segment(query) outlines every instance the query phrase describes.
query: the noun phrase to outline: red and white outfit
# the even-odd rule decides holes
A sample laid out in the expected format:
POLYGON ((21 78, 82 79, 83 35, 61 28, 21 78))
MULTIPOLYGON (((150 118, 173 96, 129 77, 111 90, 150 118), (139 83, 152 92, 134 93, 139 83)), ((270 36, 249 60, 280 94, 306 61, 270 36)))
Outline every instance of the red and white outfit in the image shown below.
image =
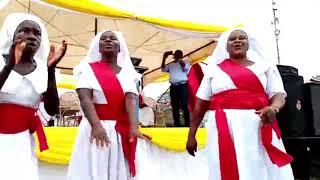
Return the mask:
POLYGON ((130 127, 130 122, 125 109, 125 93, 133 93, 138 95, 136 84, 139 77, 134 68, 130 59, 129 53, 123 35, 119 32, 114 32, 119 42, 120 48, 117 58, 117 64, 121 67, 121 71, 117 75, 106 63, 99 61, 102 59, 99 50, 99 41, 103 32, 99 32, 92 40, 89 51, 85 59, 75 68, 75 74, 77 81, 77 88, 84 88, 93 90, 93 101, 97 113, 102 125, 105 129, 108 137, 111 142, 108 147, 100 148, 94 143, 90 143, 91 133, 91 126, 86 118, 81 121, 76 142, 74 146, 67 176, 68 180, 126 180, 130 177, 136 175, 135 162, 136 138, 133 143, 129 143, 130 127))
POLYGON ((21 75, 12 70, 0 91, 0 167, 1 171, 0 176, 0 180, 39 180, 38 174, 37 159, 35 153, 35 141, 33 136, 33 132, 37 132, 38 138, 40 145, 40 150, 44 150, 48 149, 45 136, 41 122, 36 113, 40 103, 42 93, 46 91, 47 87, 47 79, 48 75, 47 70, 47 64, 41 60, 47 60, 49 47, 48 38, 46 31, 40 20, 32 15, 19 13, 13 13, 7 17, 0 35, 0 69, 2 70, 5 65, 3 54, 7 55, 11 46, 14 32, 18 25, 25 20, 30 20, 38 23, 42 31, 41 44, 39 49, 34 57, 37 64, 37 66, 35 70, 27 75, 21 75))
MULTIPOLYGON (((101 119, 104 116, 108 116, 113 113, 113 112, 108 109, 108 99, 105 95, 104 90, 111 88, 109 92, 106 92, 111 96, 117 96, 118 90, 113 88, 117 83, 112 83, 110 79, 107 79, 108 82, 104 84, 101 83, 96 76, 104 76, 104 73, 95 73, 92 68, 92 64, 91 65, 83 63, 84 64, 79 65, 76 73, 77 83, 77 88, 85 88, 93 90, 93 101, 102 124, 106 131, 108 137, 111 142, 108 147, 100 148, 94 143, 90 143, 91 131, 91 126, 86 118, 82 120, 79 127, 78 134, 69 166, 68 177, 69 180, 90 180, 88 179, 97 180, 126 180, 130 176, 128 164, 124 154, 122 140, 120 133, 116 130, 116 126, 118 119, 101 119), (104 111, 109 111, 106 115, 104 115, 104 111)), ((135 82, 127 73, 125 69, 122 69, 116 76, 119 83, 120 83, 123 97, 125 93, 133 93, 138 95, 135 82)), ((108 66, 102 62, 93 63, 96 66, 108 66)), ((124 107, 109 107, 116 111, 115 109, 122 109, 125 111, 124 107)), ((123 100, 121 96, 118 95, 119 101, 123 100)), ((128 136, 129 132, 127 132, 128 136)))
MULTIPOLYGON (((190 70, 189 79, 190 95, 191 101, 195 101, 195 96, 200 99, 210 101, 208 113, 208 120, 206 127, 208 132, 207 147, 209 174, 208 180, 294 180, 293 174, 290 165, 292 157, 286 153, 281 138, 281 134, 276 121, 269 125, 262 125, 261 118, 255 112, 270 104, 270 100, 274 95, 279 93, 286 94, 283 85, 281 77, 275 65, 270 62, 264 52, 257 38, 253 36, 243 29, 236 29, 223 33, 220 37, 217 45, 212 55, 207 60, 208 64, 203 72, 198 63, 190 70), (246 33, 249 47, 246 53, 248 59, 255 64, 246 67, 230 60, 227 50, 227 44, 229 36, 235 30, 240 30, 246 33)), ((190 104, 190 109, 193 110, 194 106, 190 104)))
POLYGON ((268 66, 266 63, 258 62, 248 67, 237 64, 227 59, 218 65, 211 64, 204 75, 203 79, 197 93, 197 97, 203 100, 211 101, 209 113, 209 119, 206 127, 208 131, 208 139, 207 143, 208 153, 209 180, 278 180, 294 180, 290 165, 291 157, 286 154, 283 144, 280 138, 280 133, 275 122, 268 126, 262 127, 261 118, 254 112, 268 105, 270 97, 278 93, 285 93, 280 75, 276 67, 268 66))
MULTIPOLYGON (((0 92, 0 160, 1 158, 0 167, 1 171, 0 175, 0 179, 23 179, 34 180, 38 179, 37 160, 35 154, 35 143, 33 135, 34 131, 42 133, 42 139, 44 136, 41 121, 36 115, 36 111, 40 103, 41 95, 41 91, 46 89, 45 87, 47 82, 35 81, 40 77, 39 74, 44 75, 37 68, 34 72, 26 76, 22 76, 12 70, 6 82, 0 92), (39 87, 38 84, 43 84, 43 87, 39 87), (17 173, 17 168, 20 171, 17 173)), ((47 145, 43 143, 41 149, 43 150, 47 149, 47 145)))

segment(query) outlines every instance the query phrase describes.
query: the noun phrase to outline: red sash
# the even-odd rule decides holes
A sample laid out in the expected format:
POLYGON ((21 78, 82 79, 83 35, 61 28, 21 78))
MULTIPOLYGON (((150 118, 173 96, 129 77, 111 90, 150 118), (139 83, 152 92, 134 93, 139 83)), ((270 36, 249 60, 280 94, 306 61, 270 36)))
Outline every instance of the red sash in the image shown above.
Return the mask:
POLYGON ((97 113, 100 120, 116 120, 116 130, 121 136, 124 155, 127 160, 129 165, 129 169, 132 176, 135 176, 136 172, 135 167, 135 153, 137 141, 136 137, 133 142, 129 142, 130 136, 130 122, 126 111, 125 104, 125 95, 121 86, 121 85, 114 72, 107 63, 101 62, 90 63, 90 65, 100 85, 107 100, 108 104, 95 104, 95 108, 97 113))
MULTIPOLYGON (((221 177, 222 180, 235 180, 239 179, 235 148, 232 140, 227 122, 226 114, 222 109, 254 109, 258 110, 268 105, 269 103, 268 97, 260 81, 254 73, 245 67, 235 63, 229 60, 225 60, 224 62, 218 65, 224 72, 228 74, 237 88, 237 89, 225 91, 215 95, 211 98, 210 109, 213 110, 217 110, 215 115, 218 133, 219 153, 221 177)), ((278 149, 278 148, 272 145, 272 131, 273 129, 276 133, 279 140, 281 136, 276 120, 274 120, 272 124, 263 126, 261 129, 261 136, 263 144, 271 161, 280 167, 290 163, 292 161, 292 157, 278 149)))
POLYGON ((139 108, 149 107, 147 106, 149 105, 145 104, 145 103, 142 96, 140 94, 139 97, 139 108))
POLYGON ((3 103, 5 104, 0 104, 0 133, 7 134, 14 134, 22 132, 29 129, 30 133, 32 133, 36 132, 38 138, 40 151, 48 150, 48 146, 46 138, 41 121, 36 112, 36 109, 25 107, 20 105, 3 103))
POLYGON ((199 87, 203 78, 204 74, 203 74, 201 66, 200 67, 199 63, 193 64, 188 74, 188 103, 189 111, 192 112, 193 112, 196 100, 196 94, 199 87))

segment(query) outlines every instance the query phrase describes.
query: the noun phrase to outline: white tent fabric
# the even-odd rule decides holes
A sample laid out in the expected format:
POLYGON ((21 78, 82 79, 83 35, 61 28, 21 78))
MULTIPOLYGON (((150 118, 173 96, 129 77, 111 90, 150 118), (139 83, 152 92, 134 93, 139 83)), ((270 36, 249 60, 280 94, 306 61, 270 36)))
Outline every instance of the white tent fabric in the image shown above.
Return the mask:
MULTIPOLYGON (((60 9, 26 0, 11 0, 8 5, 1 10, 0 19, 1 24, 6 16, 10 13, 15 12, 22 12, 34 14, 42 19, 46 25, 51 43, 59 44, 62 40, 66 40, 69 44, 67 54, 58 66, 66 68, 73 68, 83 58, 87 51, 90 41, 94 35, 95 25, 95 17, 90 15, 77 13, 60 9)), ((187 53, 214 40, 214 37, 189 37, 189 35, 160 29, 156 27, 146 23, 130 19, 108 18, 98 17, 97 28, 98 32, 106 29, 120 31, 124 34, 131 56, 141 58, 143 59, 141 66, 146 66, 150 70, 160 67, 163 51, 170 50, 180 49, 187 53)))

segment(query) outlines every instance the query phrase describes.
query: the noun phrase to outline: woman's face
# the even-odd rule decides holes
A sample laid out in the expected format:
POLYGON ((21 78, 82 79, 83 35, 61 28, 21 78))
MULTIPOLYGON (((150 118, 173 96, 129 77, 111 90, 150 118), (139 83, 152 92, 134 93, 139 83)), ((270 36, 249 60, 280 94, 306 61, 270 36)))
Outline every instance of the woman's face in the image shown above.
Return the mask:
POLYGON ((99 43, 99 50, 101 54, 111 54, 118 53, 120 50, 120 45, 116 35, 112 32, 110 31, 106 31, 101 35, 99 43))
POLYGON ((228 38, 227 45, 227 51, 228 51, 231 58, 242 58, 246 56, 246 53, 249 47, 247 34, 243 31, 239 30, 232 31, 228 38))
POLYGON ((19 24, 14 34, 13 42, 16 42, 17 40, 21 40, 21 42, 25 42, 26 44, 26 48, 25 46, 24 52, 33 55, 36 53, 40 46, 41 42, 41 29, 39 25, 35 22, 28 20, 26 20, 19 24))

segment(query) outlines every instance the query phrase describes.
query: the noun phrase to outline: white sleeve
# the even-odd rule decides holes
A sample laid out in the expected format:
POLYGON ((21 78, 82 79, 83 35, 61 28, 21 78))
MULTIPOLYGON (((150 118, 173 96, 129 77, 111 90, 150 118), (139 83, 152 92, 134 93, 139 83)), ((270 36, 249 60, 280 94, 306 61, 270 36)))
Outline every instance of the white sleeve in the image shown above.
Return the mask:
POLYGON ((278 93, 282 93, 286 94, 283 84, 282 79, 278 70, 275 66, 273 66, 266 71, 267 81, 266 89, 269 99, 271 99, 274 95, 278 93))
POLYGON ((124 92, 125 93, 133 93, 137 95, 138 95, 138 91, 137 84, 139 80, 140 79, 137 79, 135 74, 129 75, 131 74, 130 71, 122 70, 118 76, 117 74, 118 80, 119 80, 121 85, 124 92))
POLYGON ((74 74, 76 81, 76 89, 82 88, 93 89, 90 82, 90 76, 91 78, 89 71, 90 66, 86 64, 81 64, 81 63, 75 67, 74 70, 74 74))
POLYGON ((211 84, 212 82, 212 77, 206 76, 204 76, 202 80, 199 88, 196 95, 198 98, 203 100, 210 101, 212 94, 213 96, 211 84))
POLYGON ((135 83, 138 83, 134 80, 129 78, 127 78, 125 83, 123 83, 123 87, 122 87, 124 92, 127 93, 133 93, 137 95, 138 95, 137 84, 135 83))

